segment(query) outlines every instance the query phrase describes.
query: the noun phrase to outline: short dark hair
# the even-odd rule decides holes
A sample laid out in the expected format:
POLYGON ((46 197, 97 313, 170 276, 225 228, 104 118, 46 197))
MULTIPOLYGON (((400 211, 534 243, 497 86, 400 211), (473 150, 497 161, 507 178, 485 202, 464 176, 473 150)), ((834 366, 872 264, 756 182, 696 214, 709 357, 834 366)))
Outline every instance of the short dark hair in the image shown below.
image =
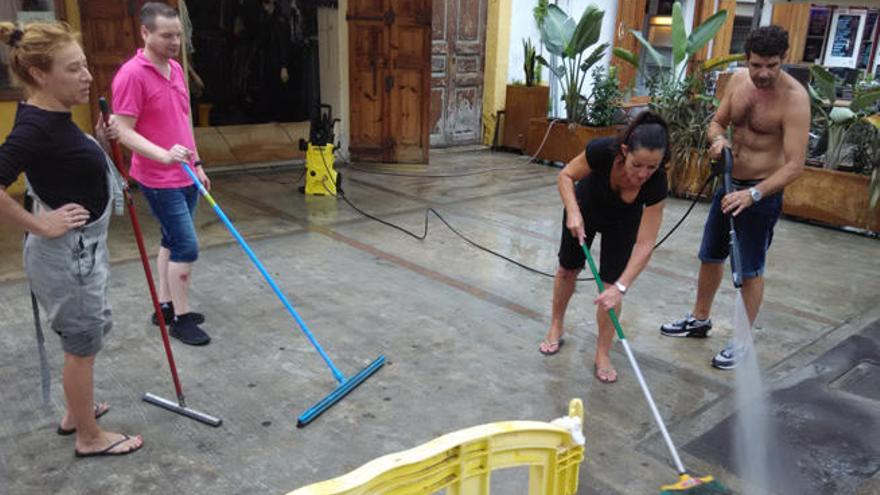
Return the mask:
POLYGON ((776 25, 770 25, 757 28, 751 31, 747 37, 744 46, 746 57, 749 57, 751 53, 764 57, 783 56, 789 48, 788 36, 788 32, 776 25))
POLYGON ((170 6, 162 2, 147 2, 142 6, 140 13, 140 19, 141 25, 145 26, 149 31, 153 31, 156 27, 155 22, 156 17, 175 18, 179 17, 179 13, 177 9, 170 6))

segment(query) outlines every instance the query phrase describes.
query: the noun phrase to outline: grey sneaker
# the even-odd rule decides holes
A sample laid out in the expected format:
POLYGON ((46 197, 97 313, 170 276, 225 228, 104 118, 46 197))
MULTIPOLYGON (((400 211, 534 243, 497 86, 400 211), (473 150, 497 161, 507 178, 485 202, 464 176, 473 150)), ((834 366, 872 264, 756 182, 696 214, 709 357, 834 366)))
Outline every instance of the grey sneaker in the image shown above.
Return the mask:
POLYGON ((724 370, 728 370, 736 368, 739 365, 746 354, 747 350, 745 346, 732 340, 727 343, 725 347, 714 356, 712 360, 712 366, 718 369, 724 370))
POLYGON ((703 338, 707 337, 709 331, 712 327, 711 319, 707 319, 703 320, 695 319, 691 313, 687 313, 684 318, 665 324, 661 325, 660 329, 662 335, 673 337, 688 337, 703 338))

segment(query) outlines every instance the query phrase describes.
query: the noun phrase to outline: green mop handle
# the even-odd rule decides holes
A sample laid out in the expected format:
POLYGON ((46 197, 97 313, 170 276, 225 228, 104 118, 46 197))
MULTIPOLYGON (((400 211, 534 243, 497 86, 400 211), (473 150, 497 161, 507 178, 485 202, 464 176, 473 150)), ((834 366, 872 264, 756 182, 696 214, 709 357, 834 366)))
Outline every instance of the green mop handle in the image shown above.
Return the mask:
MULTIPOLYGON (((679 474, 683 475, 687 472, 657 407, 636 359, 626 339, 614 309, 612 307, 608 311, 622 345, 628 358, 657 425, 666 444, 677 470, 679 474)), ((600 292, 604 292, 604 286, 601 280, 594 261, 586 245, 582 244, 581 245, 600 292)))
MULTIPOLYGON (((600 293, 604 292, 604 285, 599 275, 597 268, 588 248, 587 248, 585 244, 581 244, 581 246, 591 271, 596 282, 600 293)), ((619 339, 624 340, 626 339, 621 326, 616 315, 614 308, 610 308, 609 312, 612 322, 616 330, 617 335, 619 339)))

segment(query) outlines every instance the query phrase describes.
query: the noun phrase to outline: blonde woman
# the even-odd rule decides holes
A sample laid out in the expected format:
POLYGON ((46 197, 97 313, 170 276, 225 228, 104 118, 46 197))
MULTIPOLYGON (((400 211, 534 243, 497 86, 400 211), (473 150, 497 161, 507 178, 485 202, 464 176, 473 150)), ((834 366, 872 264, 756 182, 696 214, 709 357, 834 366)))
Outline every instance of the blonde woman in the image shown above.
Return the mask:
MULTIPOLYGON (((73 123, 71 110, 74 105, 88 103, 92 78, 76 34, 64 23, 32 23, 21 29, 4 21, 0 26, 0 42, 10 45, 9 66, 14 79, 25 86, 28 100, 19 104, 13 129, 0 147, 0 219, 29 231, 24 253, 25 270, 33 292, 45 312, 52 329, 60 336, 64 352, 63 387, 68 409, 57 430, 61 435, 76 434, 74 454, 79 457, 126 455, 142 448, 143 438, 102 430, 95 420, 110 409, 107 404, 95 404, 93 396, 93 366, 104 336, 112 326, 111 313, 107 298, 109 275, 106 239, 114 192, 112 170, 102 147, 73 123), (24 171, 36 206, 34 215, 26 211, 4 191, 24 171)), ((106 131, 100 123, 96 134, 115 138, 119 134, 114 122, 106 131)))

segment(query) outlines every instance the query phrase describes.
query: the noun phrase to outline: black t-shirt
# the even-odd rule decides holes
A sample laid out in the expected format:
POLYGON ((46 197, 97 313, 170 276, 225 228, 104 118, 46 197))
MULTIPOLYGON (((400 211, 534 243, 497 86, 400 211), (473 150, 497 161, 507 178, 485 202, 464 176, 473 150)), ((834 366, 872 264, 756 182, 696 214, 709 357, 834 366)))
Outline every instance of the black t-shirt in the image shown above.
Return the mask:
POLYGON ((611 137, 593 139, 587 144, 585 152, 590 171, 589 175, 576 184, 576 194, 579 202, 583 204, 589 204, 593 210, 599 210, 604 217, 609 213, 616 213, 621 214, 641 212, 643 206, 651 206, 665 199, 668 191, 665 169, 662 165, 642 186, 635 200, 631 203, 624 202, 620 197, 619 193, 612 190, 610 184, 611 171, 614 163, 616 153, 615 149, 616 139, 611 137))
POLYGON ((47 111, 25 103, 19 103, 14 127, 0 148, 0 186, 9 187, 17 178, 24 171, 35 192, 53 210, 68 203, 78 203, 90 212, 89 222, 96 220, 104 211, 109 200, 107 186, 106 155, 99 145, 80 130, 72 120, 71 113, 47 111))

